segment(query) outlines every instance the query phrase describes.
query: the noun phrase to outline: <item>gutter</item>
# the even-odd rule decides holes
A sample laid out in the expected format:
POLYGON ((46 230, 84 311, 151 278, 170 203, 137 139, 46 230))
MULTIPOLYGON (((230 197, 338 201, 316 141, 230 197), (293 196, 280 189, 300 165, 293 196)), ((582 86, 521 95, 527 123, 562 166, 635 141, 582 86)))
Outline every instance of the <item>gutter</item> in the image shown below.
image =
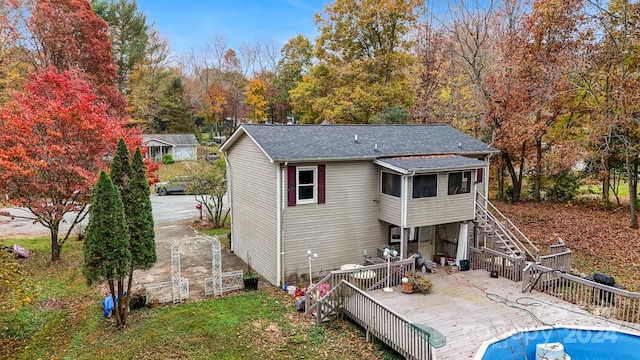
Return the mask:
MULTIPOLYGON (((407 223, 408 189, 409 175, 402 175, 402 180, 401 184, 402 188, 401 209, 401 218, 400 222, 401 232, 400 258, 401 260, 404 259, 405 250, 405 242, 406 238, 405 231, 407 223)), ((412 176, 416 174, 414 172, 412 176)))
POLYGON ((227 185, 227 189, 226 193, 228 202, 231 210, 231 231, 230 246, 230 250, 232 254, 234 251, 234 242, 232 241, 233 237, 234 227, 233 204, 232 197, 232 186, 233 182, 229 178, 231 175, 231 166, 228 160, 227 153, 228 152, 224 152, 224 159, 226 167, 226 178, 225 180, 227 185))
POLYGON ((282 286, 284 277, 284 255, 282 243, 282 224, 283 200, 284 173, 287 163, 283 164, 277 164, 276 169, 276 200, 277 204, 276 209, 276 283, 282 286))

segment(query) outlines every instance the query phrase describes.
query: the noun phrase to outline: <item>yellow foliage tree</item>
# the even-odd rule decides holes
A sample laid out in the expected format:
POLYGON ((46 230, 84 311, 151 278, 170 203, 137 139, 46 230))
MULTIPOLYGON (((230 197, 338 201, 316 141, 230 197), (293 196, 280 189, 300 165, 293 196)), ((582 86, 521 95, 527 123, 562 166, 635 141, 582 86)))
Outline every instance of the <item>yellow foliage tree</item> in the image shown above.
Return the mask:
POLYGON ((266 100, 267 86, 264 80, 257 78, 249 81, 248 89, 245 94, 246 96, 246 102, 250 109, 249 115, 252 120, 259 122, 267 117, 269 108, 267 98, 266 100))

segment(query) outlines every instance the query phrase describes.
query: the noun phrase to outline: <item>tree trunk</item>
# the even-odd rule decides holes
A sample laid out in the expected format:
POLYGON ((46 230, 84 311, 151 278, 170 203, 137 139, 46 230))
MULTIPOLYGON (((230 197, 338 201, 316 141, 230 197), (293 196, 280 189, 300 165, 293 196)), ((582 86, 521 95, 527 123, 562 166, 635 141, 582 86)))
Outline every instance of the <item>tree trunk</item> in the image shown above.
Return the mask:
POLYGON ((58 240, 59 227, 59 223, 52 223, 50 228, 51 240, 51 250, 52 254, 51 261, 54 262, 60 260, 62 247, 59 243, 58 240))
POLYGON ((123 280, 124 279, 120 278, 117 283, 118 289, 118 296, 119 300, 116 307, 117 309, 118 307, 119 326, 121 327, 125 325, 124 320, 126 309, 126 302, 128 294, 124 295, 124 285, 123 280))
POLYGON ((502 160, 499 164, 499 167, 497 175, 498 176, 499 196, 500 199, 504 199, 504 163, 502 160))
POLYGON ((118 302, 116 296, 116 291, 114 283, 114 280, 110 280, 108 281, 113 303, 112 318, 113 316, 116 322, 116 326, 119 328, 121 326, 119 312, 118 306, 118 302))
POLYGON ((606 171, 602 177, 602 201, 607 205, 611 204, 610 203, 610 172, 606 171))
POLYGON ((610 179, 611 175, 609 167, 609 157, 602 160, 602 197, 603 202, 607 205, 611 204, 610 203, 610 179))
POLYGON ((130 303, 132 284, 134 269, 134 267, 132 266, 129 274, 127 287, 125 299, 124 313, 122 317, 123 322, 122 320, 123 325, 126 325, 128 317, 129 303, 130 303))
MULTIPOLYGON (((511 180, 512 184, 512 188, 511 201, 516 202, 520 200, 522 184, 521 182, 524 164, 524 157, 520 162, 520 168, 517 174, 510 156, 508 152, 502 150, 502 155, 509 173, 511 180)), ((527 145, 523 142, 522 149, 522 153, 524 154, 527 145)))
POLYGON ((533 193, 533 197, 535 201, 541 201, 541 184, 542 162, 542 143, 541 139, 536 139, 536 159, 534 185, 533 193))
POLYGON ((630 217, 629 227, 636 229, 638 228, 637 211, 637 206, 636 202, 637 198, 637 189, 638 159, 635 155, 632 160, 630 153, 629 155, 628 150, 625 156, 625 162, 629 186, 630 217))
POLYGON ((521 200, 522 182, 524 169, 525 167, 525 160, 526 144, 527 143, 523 142, 521 152, 520 158, 519 171, 517 185, 517 192, 514 185, 514 196, 516 200, 514 201, 518 201, 521 200))

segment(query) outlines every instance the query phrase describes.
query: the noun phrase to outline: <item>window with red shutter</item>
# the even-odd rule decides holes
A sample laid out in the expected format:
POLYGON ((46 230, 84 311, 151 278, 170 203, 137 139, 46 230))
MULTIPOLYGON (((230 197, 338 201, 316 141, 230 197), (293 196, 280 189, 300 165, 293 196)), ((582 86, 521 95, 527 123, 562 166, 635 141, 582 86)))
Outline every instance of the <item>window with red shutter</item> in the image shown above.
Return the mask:
POLYGON ((321 204, 325 203, 325 165, 321 164, 316 166, 288 166, 287 177, 288 206, 317 203, 321 204))

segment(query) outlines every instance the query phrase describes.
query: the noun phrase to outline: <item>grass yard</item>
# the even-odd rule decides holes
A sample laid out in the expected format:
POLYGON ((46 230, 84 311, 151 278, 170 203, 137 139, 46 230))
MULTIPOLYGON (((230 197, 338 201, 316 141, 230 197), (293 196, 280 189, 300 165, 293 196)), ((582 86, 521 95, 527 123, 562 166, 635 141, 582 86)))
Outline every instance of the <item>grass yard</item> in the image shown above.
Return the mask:
POLYGON ((143 309, 131 312, 127 328, 117 331, 112 321, 103 319, 100 292, 96 286, 88 287, 82 275, 82 243, 71 239, 65 246, 60 263, 49 263, 49 238, 5 240, 6 245, 18 244, 38 253, 34 258, 19 261, 24 276, 29 280, 25 285, 25 294, 30 300, 17 306, 7 302, 12 307, 0 313, 0 359, 247 359, 255 358, 264 359, 397 359, 395 353, 365 341, 363 331, 348 322, 335 322, 330 325, 316 326, 311 318, 296 312, 294 300, 277 288, 249 293, 241 292, 220 298, 182 304, 143 309))
MULTIPOLYGON (((592 194, 602 196, 602 184, 588 184, 586 185, 581 185, 579 189, 579 194, 592 194)), ((627 183, 621 183, 618 190, 618 196, 622 202, 628 203, 629 192, 629 188, 627 183)), ((611 201, 615 201, 615 194, 610 190, 611 201)))
POLYGON ((177 176, 184 175, 188 173, 189 165, 193 162, 187 161, 179 161, 172 164, 165 164, 159 163, 159 168, 156 174, 161 181, 168 181, 177 176))

